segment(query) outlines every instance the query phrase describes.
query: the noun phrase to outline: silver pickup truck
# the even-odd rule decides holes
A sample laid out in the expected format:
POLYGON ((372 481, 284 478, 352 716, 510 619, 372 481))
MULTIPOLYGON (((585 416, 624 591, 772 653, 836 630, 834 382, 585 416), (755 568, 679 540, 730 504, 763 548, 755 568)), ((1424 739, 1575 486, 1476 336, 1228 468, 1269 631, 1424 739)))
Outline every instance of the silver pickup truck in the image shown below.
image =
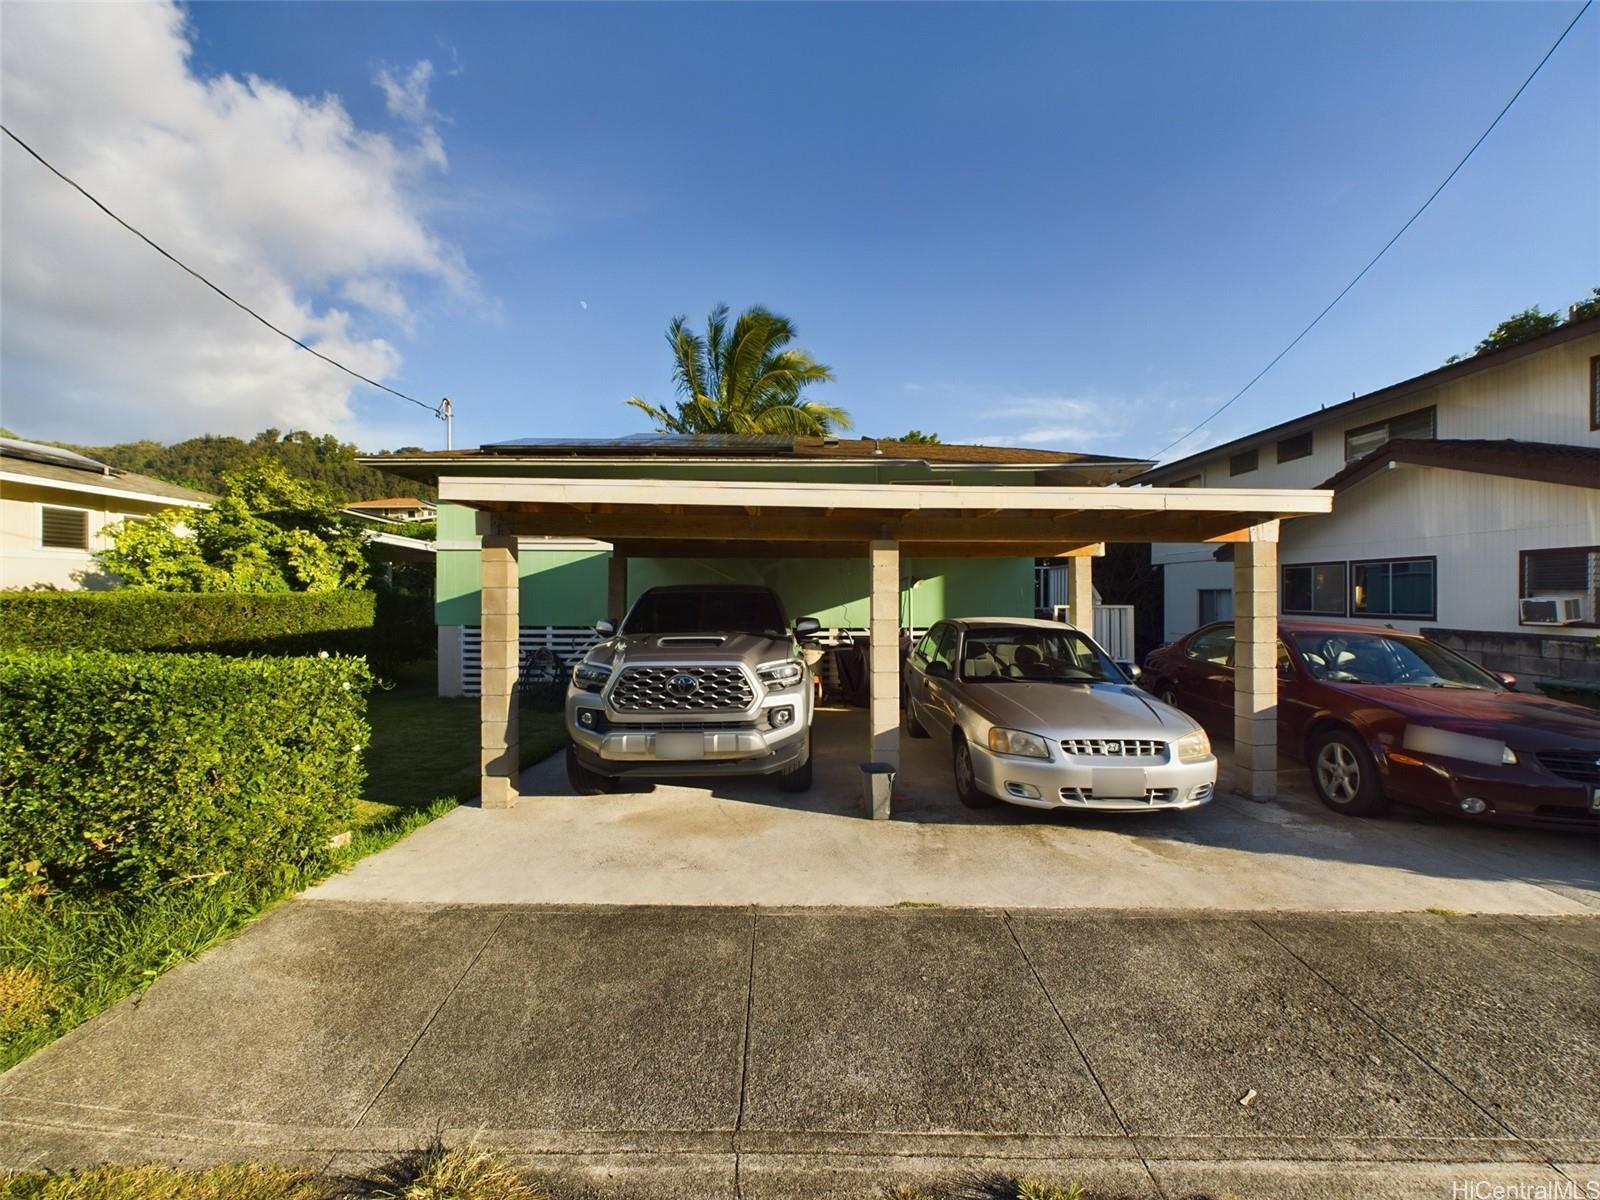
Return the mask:
POLYGON ((811 788, 812 681, 798 641, 820 629, 815 618, 801 618, 789 627, 778 597, 767 587, 727 585, 687 585, 651 588, 641 595, 619 627, 605 620, 595 626, 602 639, 575 665, 565 701, 567 778, 578 795, 618 790, 622 779, 728 775, 776 775, 784 792, 802 792, 811 788))

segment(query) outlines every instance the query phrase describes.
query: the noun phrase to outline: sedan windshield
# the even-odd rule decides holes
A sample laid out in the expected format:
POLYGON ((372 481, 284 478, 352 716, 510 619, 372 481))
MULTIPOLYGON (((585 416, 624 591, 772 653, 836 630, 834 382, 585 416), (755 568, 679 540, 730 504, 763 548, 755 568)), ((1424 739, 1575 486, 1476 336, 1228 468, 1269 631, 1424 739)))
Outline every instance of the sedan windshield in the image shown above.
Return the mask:
POLYGON ((1290 634, 1312 677, 1329 682, 1476 689, 1498 691, 1505 687, 1496 677, 1453 652, 1424 639, 1395 637, 1363 632, 1298 631, 1290 634))
POLYGON ((967 631, 961 660, 960 679, 975 682, 1002 682, 1009 681, 1074 683, 1125 682, 1122 671, 1084 636, 1076 631, 1026 627, 982 627, 967 631))
POLYGON ((766 636, 780 636, 786 631, 783 614, 772 592, 756 588, 699 588, 695 589, 649 591, 642 595, 628 615, 621 633, 627 634, 647 634, 748 633, 766 636))

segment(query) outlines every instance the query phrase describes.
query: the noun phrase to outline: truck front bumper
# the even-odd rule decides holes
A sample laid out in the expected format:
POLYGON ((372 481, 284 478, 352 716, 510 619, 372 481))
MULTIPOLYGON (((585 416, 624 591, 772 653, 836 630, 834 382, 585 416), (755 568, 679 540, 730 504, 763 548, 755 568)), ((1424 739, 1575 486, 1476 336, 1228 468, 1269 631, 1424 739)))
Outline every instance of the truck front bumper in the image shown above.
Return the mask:
POLYGON ((570 691, 566 705, 566 726, 581 764, 590 770, 609 776, 685 777, 724 774, 777 774, 803 765, 809 759, 811 712, 808 693, 800 687, 789 693, 772 693, 764 697, 754 714, 692 721, 618 716, 601 705, 593 693, 570 691), (776 710, 788 709, 788 721, 781 725, 774 723, 776 710))

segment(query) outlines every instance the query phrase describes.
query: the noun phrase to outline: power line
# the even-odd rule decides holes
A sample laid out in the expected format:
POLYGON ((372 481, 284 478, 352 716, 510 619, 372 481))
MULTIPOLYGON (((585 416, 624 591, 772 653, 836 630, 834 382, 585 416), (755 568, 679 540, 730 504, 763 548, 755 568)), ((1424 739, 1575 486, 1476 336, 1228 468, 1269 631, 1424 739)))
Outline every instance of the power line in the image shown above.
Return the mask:
POLYGON ((1594 0, 1585 0, 1583 6, 1477 140, 1427 199, 1373 257, 1316 316, 1309 324, 1236 393, 1192 428, 1165 446, 1153 456, 1157 459, 1207 425, 1241 398, 1306 336, 1372 268, 1431 205, 1493 131, 1554 54, 1571 30, 1589 9, 1594 0))
POLYGON ((276 325, 247 305, 237 299, 171 253, 119 216, 74 180, 62 172, 6 126, 0 123, 0 130, 44 167, 83 196, 114 221, 174 264, 263 325, 312 355, 358 380, 386 393, 425 409, 441 420, 445 419, 444 405, 432 405, 385 385, 358 372, 300 340, 276 325))

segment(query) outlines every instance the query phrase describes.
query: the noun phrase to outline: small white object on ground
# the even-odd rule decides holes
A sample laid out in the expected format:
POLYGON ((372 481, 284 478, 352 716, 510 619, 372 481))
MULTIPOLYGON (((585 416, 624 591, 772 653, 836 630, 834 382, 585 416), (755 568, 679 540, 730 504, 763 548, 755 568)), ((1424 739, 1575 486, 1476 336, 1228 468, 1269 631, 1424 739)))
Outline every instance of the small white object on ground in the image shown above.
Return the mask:
POLYGON ((1238 1102, 1240 1106, 1247 1107, 1251 1106, 1257 1098, 1258 1094, 1254 1088, 1248 1090, 1246 1094, 1240 1098, 1238 1102))

